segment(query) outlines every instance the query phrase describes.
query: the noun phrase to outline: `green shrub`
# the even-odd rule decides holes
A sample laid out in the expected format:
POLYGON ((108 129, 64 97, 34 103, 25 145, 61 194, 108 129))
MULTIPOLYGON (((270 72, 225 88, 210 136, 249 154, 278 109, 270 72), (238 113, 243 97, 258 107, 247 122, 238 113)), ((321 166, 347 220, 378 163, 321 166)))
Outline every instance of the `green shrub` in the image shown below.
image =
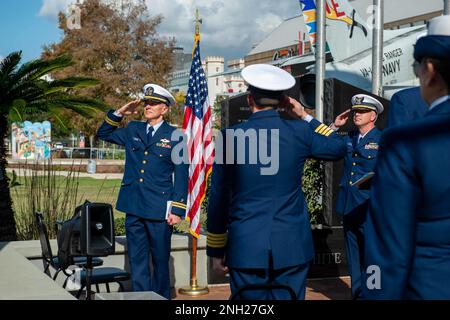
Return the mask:
POLYGON ((116 217, 114 220, 115 237, 116 236, 124 236, 126 235, 125 228, 125 217, 116 217))
POLYGON ((323 223, 323 207, 322 202, 323 190, 324 168, 323 163, 320 161, 310 159, 305 162, 304 173, 302 181, 302 189, 304 193, 308 211, 310 215, 310 222, 314 225, 323 223))
POLYGON ((79 182, 79 172, 73 169, 68 172, 67 176, 62 177, 56 174, 50 160, 44 164, 43 169, 37 162, 28 166, 27 164, 20 168, 17 180, 18 185, 12 188, 11 191, 17 229, 18 240, 27 240, 38 239, 39 235, 38 229, 35 220, 35 212, 42 212, 47 227, 49 238, 56 238, 56 232, 55 225, 56 221, 64 221, 68 219, 73 215, 74 209, 78 204, 77 202, 79 182))

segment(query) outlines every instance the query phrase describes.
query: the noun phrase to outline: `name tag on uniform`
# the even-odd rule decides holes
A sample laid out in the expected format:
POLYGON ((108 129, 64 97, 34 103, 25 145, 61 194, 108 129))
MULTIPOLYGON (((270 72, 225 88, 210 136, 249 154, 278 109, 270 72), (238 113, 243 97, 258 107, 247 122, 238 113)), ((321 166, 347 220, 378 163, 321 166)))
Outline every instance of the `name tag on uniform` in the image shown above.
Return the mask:
POLYGON ((170 140, 166 139, 161 139, 159 143, 156 144, 156 146, 164 148, 168 148, 168 149, 172 148, 170 144, 170 140))
POLYGON ((366 144, 364 148, 367 150, 378 150, 379 148, 379 147, 378 143, 368 143, 370 144, 366 144))

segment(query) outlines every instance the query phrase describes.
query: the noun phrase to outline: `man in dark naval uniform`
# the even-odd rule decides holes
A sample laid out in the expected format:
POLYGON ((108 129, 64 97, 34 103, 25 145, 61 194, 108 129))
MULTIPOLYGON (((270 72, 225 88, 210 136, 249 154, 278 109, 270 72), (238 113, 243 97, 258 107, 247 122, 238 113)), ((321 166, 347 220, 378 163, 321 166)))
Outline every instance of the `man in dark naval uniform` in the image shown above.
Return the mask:
POLYGON ((367 268, 363 290, 363 298, 370 299, 450 299, 450 211, 450 71, 450 15, 433 18, 428 24, 428 35, 419 39, 414 49, 415 70, 420 80, 422 98, 431 106, 424 118, 405 125, 386 130, 382 135, 375 177, 372 186, 369 213, 366 226, 366 236, 365 261, 367 268))
POLYGON ((352 296, 356 298, 360 295, 361 287, 362 260, 364 256, 364 224, 366 220, 369 195, 369 189, 361 189, 357 186, 353 184, 365 175, 374 171, 378 150, 378 144, 382 133, 376 128, 375 124, 378 117, 384 110, 383 105, 376 99, 370 96, 362 94, 359 94, 352 97, 352 108, 339 115, 331 126, 332 129, 336 130, 345 125, 351 112, 353 113, 353 121, 357 129, 341 137, 347 145, 347 154, 344 160, 344 169, 339 188, 339 193, 336 205, 336 212, 343 216, 343 222, 346 244, 346 250, 351 281, 352 296))
POLYGON ((153 291, 170 300, 170 291, 169 261, 171 245, 172 227, 185 217, 188 175, 188 164, 174 164, 170 153, 178 141, 172 141, 171 136, 176 128, 169 125, 162 118, 167 113, 169 106, 175 105, 175 99, 167 90, 155 84, 146 84, 144 88, 144 110, 145 122, 132 121, 124 128, 119 128, 120 122, 124 116, 138 113, 137 109, 142 100, 135 100, 125 105, 116 111, 110 111, 98 131, 98 137, 103 140, 120 145, 125 146, 126 154, 125 171, 116 207, 119 210, 126 213, 126 226, 127 246, 133 286, 134 291, 153 291), (153 271, 150 269, 150 253, 153 271))
POLYGON ((420 87, 415 87, 402 90, 395 93, 392 97, 389 105, 389 109, 387 123, 388 128, 413 121, 422 118, 428 110, 428 106, 421 96, 420 87))
MULTIPOLYGON (((295 80, 288 72, 274 66, 257 64, 243 68, 242 76, 249 85, 250 94, 247 100, 252 113, 248 121, 226 130, 223 144, 226 148, 223 157, 225 164, 221 164, 217 161, 220 150, 216 150, 216 162, 213 168, 208 210, 207 229, 207 254, 213 258, 214 269, 224 272, 229 270, 232 294, 249 285, 264 285, 276 283, 289 286, 295 293, 297 299, 304 299, 307 273, 314 254, 310 221, 301 185, 304 164, 307 158, 331 160, 342 158, 346 151, 345 144, 335 137, 333 131, 307 114, 299 102, 284 95, 284 91, 294 86, 295 80), (295 115, 296 120, 283 120, 276 109, 284 100, 291 109, 291 114, 295 115), (268 169, 268 162, 261 156, 269 154, 275 161, 270 162, 273 172, 268 169), (237 147, 236 142, 241 138, 245 142, 237 147)), ((246 290, 237 298, 246 299, 289 299, 288 291, 275 290, 246 290)))

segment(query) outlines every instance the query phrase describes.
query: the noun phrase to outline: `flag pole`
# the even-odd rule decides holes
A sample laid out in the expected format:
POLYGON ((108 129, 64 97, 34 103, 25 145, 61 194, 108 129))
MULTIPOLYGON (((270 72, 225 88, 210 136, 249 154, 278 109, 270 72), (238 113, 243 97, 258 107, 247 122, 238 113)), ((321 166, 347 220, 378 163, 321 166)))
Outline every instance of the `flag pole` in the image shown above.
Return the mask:
POLYGON ((179 289, 179 293, 183 295, 187 295, 194 296, 204 295, 209 293, 209 290, 207 286, 199 286, 197 280, 196 270, 197 254, 197 239, 195 236, 191 235, 192 242, 191 261, 191 266, 190 285, 186 287, 183 287, 179 289))
MULTIPOLYGON (((207 286, 199 286, 197 280, 197 245, 198 239, 192 233, 190 237, 192 241, 191 256, 191 265, 190 284, 189 286, 180 288, 179 291, 180 294, 185 295, 196 296, 208 294, 209 290, 207 286)), ((198 9, 196 9, 195 30, 195 42, 199 41, 200 35, 200 24, 202 23, 202 19, 200 19, 198 9)))

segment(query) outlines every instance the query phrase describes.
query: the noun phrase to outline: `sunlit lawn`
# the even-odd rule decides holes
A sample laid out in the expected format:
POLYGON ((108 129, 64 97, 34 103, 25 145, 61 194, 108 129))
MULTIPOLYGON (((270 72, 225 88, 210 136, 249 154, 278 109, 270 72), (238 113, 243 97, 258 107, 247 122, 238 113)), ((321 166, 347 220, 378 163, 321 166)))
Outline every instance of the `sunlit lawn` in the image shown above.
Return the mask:
MULTIPOLYGON (((93 202, 97 202, 108 203, 114 206, 117 199, 118 193, 120 188, 121 180, 117 180, 95 179, 87 177, 78 177, 78 182, 77 199, 76 204, 82 204, 86 200, 93 202)), ((11 193, 14 203, 19 203, 27 199, 29 191, 29 187, 26 187, 25 177, 18 177, 18 182, 22 184, 22 185, 14 187, 11 193)), ((62 176, 56 176, 54 184, 56 188, 65 189, 66 178, 62 176)), ((115 211, 115 217, 123 216, 123 212, 115 211)), ((10 174, 7 175, 11 178, 10 174)))

